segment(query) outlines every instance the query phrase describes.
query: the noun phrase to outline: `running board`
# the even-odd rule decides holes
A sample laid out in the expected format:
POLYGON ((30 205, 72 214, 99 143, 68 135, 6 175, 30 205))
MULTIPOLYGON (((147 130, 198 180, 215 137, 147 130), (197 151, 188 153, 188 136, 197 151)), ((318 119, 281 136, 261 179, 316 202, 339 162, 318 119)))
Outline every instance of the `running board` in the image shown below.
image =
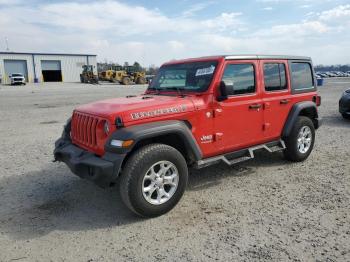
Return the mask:
POLYGON ((197 161, 195 165, 195 168, 199 169, 205 167, 222 162, 223 162, 230 166, 241 162, 249 160, 254 158, 254 151, 257 150, 264 149, 271 153, 274 152, 283 150, 286 148, 285 144, 283 140, 277 140, 279 141, 275 141, 240 150, 213 157, 208 158, 197 161))

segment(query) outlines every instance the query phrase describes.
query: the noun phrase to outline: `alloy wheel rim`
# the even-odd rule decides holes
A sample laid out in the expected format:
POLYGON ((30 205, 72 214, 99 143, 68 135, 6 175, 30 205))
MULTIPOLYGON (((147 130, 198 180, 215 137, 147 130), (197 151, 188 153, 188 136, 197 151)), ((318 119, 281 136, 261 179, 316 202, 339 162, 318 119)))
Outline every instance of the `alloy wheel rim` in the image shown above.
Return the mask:
POLYGON ((171 199, 175 193, 178 186, 179 180, 179 176, 178 171, 176 167, 172 162, 163 160, 156 163, 151 166, 147 171, 143 179, 142 186, 142 190, 143 196, 148 203, 155 205, 159 205, 164 203, 171 199))
POLYGON ((304 154, 307 153, 311 146, 312 138, 312 133, 310 127, 306 126, 303 126, 300 130, 297 139, 297 144, 299 152, 304 154))

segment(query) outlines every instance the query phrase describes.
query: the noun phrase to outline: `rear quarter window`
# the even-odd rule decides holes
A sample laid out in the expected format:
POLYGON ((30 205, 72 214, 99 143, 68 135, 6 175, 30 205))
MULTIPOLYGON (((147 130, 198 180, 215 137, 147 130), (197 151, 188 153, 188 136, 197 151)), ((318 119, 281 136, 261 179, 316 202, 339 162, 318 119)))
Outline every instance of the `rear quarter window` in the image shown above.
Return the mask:
POLYGON ((313 73, 312 67, 310 63, 308 62, 292 62, 294 61, 290 62, 290 68, 292 84, 292 91, 297 92, 306 92, 313 91, 315 88, 313 73))

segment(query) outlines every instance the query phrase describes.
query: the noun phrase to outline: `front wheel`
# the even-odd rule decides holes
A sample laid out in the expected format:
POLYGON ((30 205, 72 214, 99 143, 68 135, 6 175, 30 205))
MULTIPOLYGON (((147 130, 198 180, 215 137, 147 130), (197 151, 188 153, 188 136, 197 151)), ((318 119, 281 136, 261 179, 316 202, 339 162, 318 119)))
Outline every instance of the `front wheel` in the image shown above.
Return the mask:
POLYGON ((173 147, 163 144, 150 144, 139 149, 129 158, 123 169, 120 184, 120 191, 122 199, 126 206, 132 211, 138 215, 145 217, 155 217, 166 213, 172 209, 178 202, 181 198, 186 188, 188 177, 188 170, 186 162, 181 153, 173 147))
POLYGON ((312 121, 310 118, 303 116, 299 116, 296 121, 289 136, 285 139, 286 147, 284 152, 285 158, 291 161, 297 162, 304 161, 310 154, 312 150, 314 145, 315 133, 315 129, 312 121))
POLYGON ((123 77, 122 82, 123 85, 129 85, 130 83, 130 78, 128 77, 123 77))

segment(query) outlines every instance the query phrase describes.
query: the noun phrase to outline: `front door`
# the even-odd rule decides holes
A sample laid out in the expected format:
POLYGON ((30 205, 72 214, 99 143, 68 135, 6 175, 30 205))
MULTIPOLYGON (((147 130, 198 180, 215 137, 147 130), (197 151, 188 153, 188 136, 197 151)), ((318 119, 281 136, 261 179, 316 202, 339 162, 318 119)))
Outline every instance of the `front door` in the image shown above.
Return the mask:
POLYGON ((223 71, 221 81, 225 82, 228 92, 228 99, 217 103, 214 110, 214 122, 216 133, 215 137, 219 148, 221 152, 230 152, 256 144, 264 140, 262 127, 263 123, 263 109, 259 85, 258 62, 254 60, 248 60, 246 61, 227 61, 223 71))

